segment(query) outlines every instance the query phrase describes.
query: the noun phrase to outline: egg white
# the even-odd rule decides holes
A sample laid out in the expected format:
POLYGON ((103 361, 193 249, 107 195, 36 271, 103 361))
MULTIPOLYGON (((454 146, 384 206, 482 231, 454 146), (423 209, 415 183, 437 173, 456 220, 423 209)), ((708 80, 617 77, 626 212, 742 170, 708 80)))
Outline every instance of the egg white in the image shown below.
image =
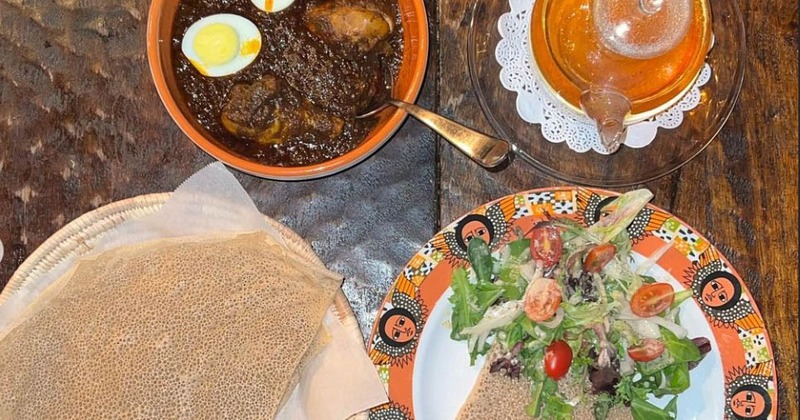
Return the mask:
POLYGON ((287 8, 294 3, 294 0, 250 0, 254 5, 261 10, 269 13, 278 12, 287 8))
POLYGON ((244 17, 232 14, 215 14, 203 18, 194 23, 187 29, 182 41, 182 52, 203 75, 214 77, 226 76, 242 70, 254 61, 260 51, 261 45, 261 33, 254 23, 244 17), (239 44, 237 54, 230 60, 221 64, 213 64, 203 63, 193 46, 195 38, 202 28, 212 24, 223 24, 233 29, 238 37, 239 44), (257 43, 257 48, 253 48, 253 42, 257 43))

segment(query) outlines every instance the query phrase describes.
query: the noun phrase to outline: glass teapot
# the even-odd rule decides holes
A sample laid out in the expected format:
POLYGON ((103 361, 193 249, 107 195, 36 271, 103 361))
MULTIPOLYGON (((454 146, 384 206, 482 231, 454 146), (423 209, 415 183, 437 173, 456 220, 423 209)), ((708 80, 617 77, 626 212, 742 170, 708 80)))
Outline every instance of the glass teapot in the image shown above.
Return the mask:
POLYGON ((561 101, 578 112, 584 113, 595 122, 602 142, 609 152, 615 151, 623 141, 626 126, 652 117, 675 103, 689 90, 700 71, 712 43, 711 18, 708 0, 536 0, 532 13, 531 44, 535 61, 544 86, 561 101))

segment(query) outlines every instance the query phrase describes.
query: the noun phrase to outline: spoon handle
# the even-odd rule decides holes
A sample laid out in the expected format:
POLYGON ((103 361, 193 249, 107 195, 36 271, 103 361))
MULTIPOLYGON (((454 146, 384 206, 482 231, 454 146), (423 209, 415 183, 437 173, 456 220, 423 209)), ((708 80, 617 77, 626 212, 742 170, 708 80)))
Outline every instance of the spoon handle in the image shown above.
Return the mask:
POLYGON ((486 168, 496 167, 506 159, 511 148, 507 141, 489 136, 476 131, 437 114, 415 105, 390 99, 389 103, 405 111, 435 131, 445 139, 477 163, 486 168))

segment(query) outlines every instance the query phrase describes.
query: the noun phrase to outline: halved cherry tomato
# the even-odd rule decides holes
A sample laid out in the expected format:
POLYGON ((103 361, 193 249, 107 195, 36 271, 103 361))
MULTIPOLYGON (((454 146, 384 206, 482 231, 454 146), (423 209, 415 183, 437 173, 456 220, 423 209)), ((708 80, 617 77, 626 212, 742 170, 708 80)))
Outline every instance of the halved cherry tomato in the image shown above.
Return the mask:
POLYGON ((653 283, 644 285, 637 289, 631 300, 631 309, 634 314, 641 317, 647 317, 654 316, 660 313, 670 307, 674 300, 674 290, 669 284, 663 283, 653 283))
POLYGON ((664 352, 665 346, 661 341, 656 339, 647 338, 638 346, 629 347, 627 350, 628 355, 634 360, 640 362, 648 362, 656 359, 664 352))
POLYGON ((613 258, 616 253, 616 248, 613 244, 605 243, 594 247, 587 253, 583 263, 583 268, 586 273, 599 273, 613 258))
POLYGON ((546 267, 552 267, 560 260, 563 250, 563 242, 559 231, 556 227, 549 225, 541 225, 533 229, 531 235, 531 254, 534 260, 542 261, 546 267))
POLYGON ((524 310, 527 316, 532 320, 536 322, 543 322, 553 317, 562 301, 562 293, 558 284, 555 280, 547 278, 539 278, 533 280, 526 291, 524 298, 524 310))
POLYGON ((546 374, 555 380, 562 378, 568 371, 571 365, 573 358, 573 353, 569 345, 565 342, 561 340, 555 340, 546 349, 544 357, 544 369, 546 374))

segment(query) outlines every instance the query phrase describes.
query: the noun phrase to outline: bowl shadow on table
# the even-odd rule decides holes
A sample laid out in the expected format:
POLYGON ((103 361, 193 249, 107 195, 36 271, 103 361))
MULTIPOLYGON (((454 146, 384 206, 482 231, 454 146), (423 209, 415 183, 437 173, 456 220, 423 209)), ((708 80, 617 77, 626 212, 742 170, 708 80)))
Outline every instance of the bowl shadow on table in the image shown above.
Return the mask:
POLYGON ((495 50, 501 39, 497 23, 500 16, 510 10, 507 1, 474 3, 468 41, 469 70, 473 86, 485 115, 498 136, 510 140, 529 153, 538 162, 538 168, 547 174, 569 182, 600 187, 623 187, 647 182, 664 176, 678 169, 702 152, 718 134, 732 111, 742 85, 745 53, 744 30, 740 11, 733 0, 712 2, 714 45, 706 60, 712 69, 711 80, 700 89, 700 102, 697 107, 684 113, 682 124, 674 129, 659 128, 656 138, 647 146, 639 149, 624 146, 611 155, 603 155, 591 150, 584 153, 575 152, 564 143, 553 143, 544 138, 539 125, 525 122, 516 111, 517 94, 504 88, 500 81, 501 67, 495 57, 495 50))

